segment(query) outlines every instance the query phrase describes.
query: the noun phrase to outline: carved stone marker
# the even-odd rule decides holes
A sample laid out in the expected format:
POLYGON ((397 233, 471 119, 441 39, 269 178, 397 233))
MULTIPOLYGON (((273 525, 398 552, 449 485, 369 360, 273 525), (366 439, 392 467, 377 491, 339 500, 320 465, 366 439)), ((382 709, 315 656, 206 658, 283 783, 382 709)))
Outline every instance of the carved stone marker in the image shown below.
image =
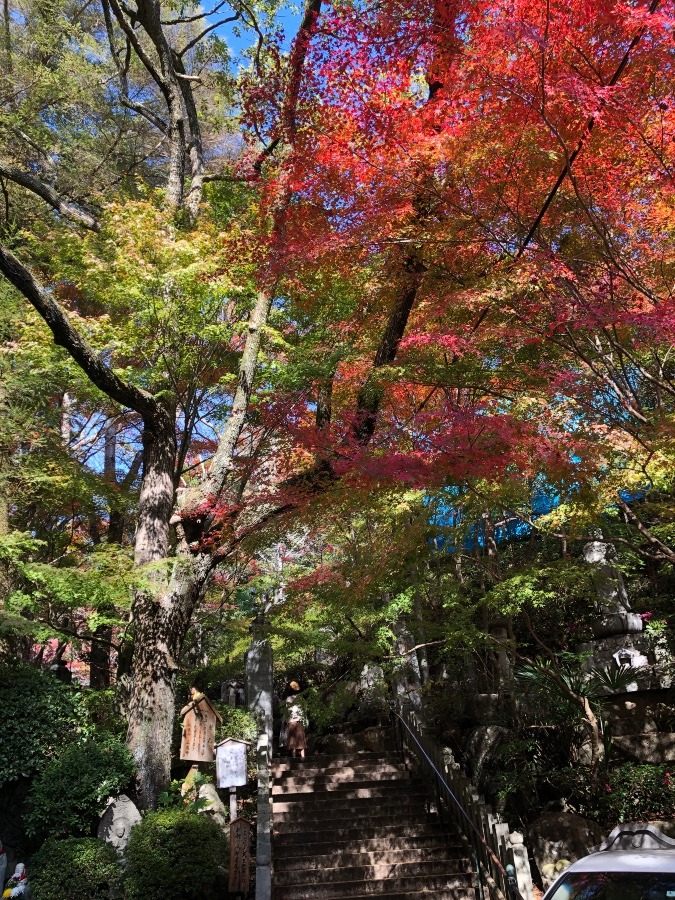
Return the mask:
POLYGON ((250 883, 251 833, 251 823, 242 818, 237 818, 230 824, 230 856, 229 885, 228 889, 230 893, 237 893, 248 894, 250 883))
POLYGON ((183 718, 183 732, 179 759, 200 762, 212 762, 214 758, 214 752, 216 723, 222 720, 205 695, 197 692, 193 688, 192 701, 180 711, 183 718))
POLYGON ((267 639, 256 639, 251 643, 245 659, 246 695, 248 707, 263 719, 268 737, 268 746, 272 748, 273 718, 273 668, 272 647, 267 639))
POLYGON ((111 844, 118 851, 123 853, 127 845, 132 827, 141 822, 141 815, 132 800, 127 796, 123 794, 118 797, 110 800, 108 806, 101 819, 98 829, 98 838, 111 844))

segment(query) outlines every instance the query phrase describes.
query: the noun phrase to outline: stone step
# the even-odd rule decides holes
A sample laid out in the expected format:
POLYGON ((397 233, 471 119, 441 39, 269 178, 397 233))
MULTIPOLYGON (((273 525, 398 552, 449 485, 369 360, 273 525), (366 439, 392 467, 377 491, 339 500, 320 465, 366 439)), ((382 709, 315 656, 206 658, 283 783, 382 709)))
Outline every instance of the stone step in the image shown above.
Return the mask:
POLYGON ((421 832, 438 822, 437 816, 426 811, 406 808, 400 811, 394 808, 385 810, 381 815, 379 810, 375 810, 372 815, 360 817, 345 815, 303 816, 295 817, 291 815, 282 817, 274 816, 274 833, 285 834, 303 832, 316 836, 322 831, 326 831, 330 834, 354 828, 366 838, 382 834, 381 829, 389 827, 414 829, 416 825, 421 832), (374 835, 368 833, 374 829, 378 832, 374 835))
POLYGON ((410 771, 410 766, 399 757, 395 762, 355 762, 332 766, 325 766, 314 764, 312 759, 307 760, 303 767, 294 766, 276 770, 274 775, 275 781, 282 781, 287 778, 335 778, 344 777, 349 778, 361 773, 370 777, 376 778, 380 775, 394 774, 410 771))
POLYGON ((459 874, 450 871, 427 875, 417 875, 370 880, 333 880, 325 884, 309 883, 284 886, 275 889, 275 900, 329 900, 348 897, 375 896, 389 893, 452 891, 456 900, 475 900, 472 875, 459 874))
POLYGON ((360 784, 353 787, 343 787, 341 790, 309 793, 300 792, 296 793, 283 793, 273 795, 273 808, 275 813, 286 807, 293 806, 299 809, 308 809, 313 806, 333 806, 337 808, 353 801, 357 806, 399 803, 409 803, 415 800, 426 800, 429 794, 423 783, 413 782, 405 782, 401 784, 392 785, 386 788, 381 785, 367 787, 360 784))
POLYGON ((415 777, 410 773, 404 773, 384 779, 373 779, 363 773, 358 773, 351 778, 337 781, 323 777, 319 779, 305 779, 297 778, 279 781, 274 783, 275 794, 284 793, 313 793, 322 794, 336 791, 340 792, 360 788, 367 788, 373 790, 380 790, 384 792, 400 790, 411 786, 424 787, 425 783, 422 779, 415 777))
MULTIPOLYGON (((358 837, 343 840, 333 839, 334 831, 327 835, 316 834, 308 836, 302 833, 292 833, 275 839, 275 865, 280 858, 289 859, 299 856, 316 855, 321 857, 345 853, 378 853, 389 851, 410 850, 412 834, 405 833, 401 835, 389 833, 382 836, 363 839, 358 837)), ((414 836, 414 847, 420 850, 441 848, 450 855, 461 855, 465 850, 464 845, 458 840, 449 839, 441 830, 427 829, 427 833, 421 832, 414 836)))
POLYGON ((323 822, 331 823, 331 827, 345 827, 342 821, 356 825, 366 824, 374 817, 380 819, 387 816, 395 823, 409 820, 411 816, 419 818, 427 815, 429 811, 424 798, 395 798, 388 802, 380 802, 373 804, 372 800, 349 800, 342 803, 318 803, 304 805, 279 803, 274 806, 274 822, 281 824, 296 822, 316 823, 323 822))
MULTIPOLYGON (((378 900, 425 900, 432 897, 436 900, 476 900, 476 891, 473 889, 466 891, 458 891, 457 889, 443 890, 432 889, 428 890, 423 889, 419 890, 381 894, 377 894, 378 900)), ((369 900, 373 895, 358 894, 360 895, 349 895, 350 900, 369 900)), ((334 897, 323 898, 323 900, 338 900, 342 895, 338 895, 334 897)))
POLYGON ((337 866, 325 869, 288 870, 284 872, 275 873, 275 884, 282 889, 289 884, 318 885, 332 884, 336 882, 371 881, 399 879, 418 876, 431 877, 438 875, 471 875, 470 867, 459 860, 442 860, 417 861, 397 863, 382 863, 352 866, 337 866))
POLYGON ((316 769, 324 771, 333 769, 338 770, 360 765, 377 767, 382 764, 389 765, 403 764, 403 757, 401 753, 393 751, 381 752, 362 752, 351 754, 317 754, 304 759, 294 758, 276 759, 272 761, 271 769, 275 778, 288 770, 301 771, 316 769))
POLYGON ((334 786, 346 784, 353 782, 365 782, 374 783, 396 781, 404 781, 413 777, 411 771, 404 763, 397 766, 378 767, 371 772, 369 767, 360 766, 340 769, 327 774, 323 770, 315 769, 315 774, 305 773, 297 773, 290 770, 275 780, 273 790, 277 792, 285 790, 315 790, 330 789, 334 786))
POLYGON ((475 900, 474 876, 465 848, 457 836, 448 836, 437 815, 428 812, 428 792, 425 784, 414 777, 399 752, 368 752, 353 754, 317 755, 305 760, 277 760, 274 764, 273 800, 275 856, 274 900, 420 900, 433 896, 437 900, 475 900))
POLYGON ((398 817, 394 819, 390 816, 371 816, 363 822, 356 822, 352 819, 341 819, 331 823, 330 828, 308 827, 307 822, 294 821, 274 824, 274 840, 300 834, 309 842, 317 842, 361 839, 366 840, 388 836, 407 836, 411 838, 436 832, 442 835, 443 831, 436 815, 428 814, 424 816, 398 817))
MULTIPOLYGON (((276 873, 317 869, 326 870, 337 867, 343 867, 423 862, 452 859, 463 866, 470 866, 469 859, 451 848, 442 840, 438 840, 434 843, 423 847, 418 845, 414 849, 409 846, 392 849, 387 845, 380 849, 366 851, 355 848, 356 844, 348 844, 345 850, 333 849, 328 853, 322 845, 311 845, 311 849, 290 855, 286 853, 276 855, 274 864, 276 873)), ((297 851, 302 851, 303 847, 297 847, 297 851)))

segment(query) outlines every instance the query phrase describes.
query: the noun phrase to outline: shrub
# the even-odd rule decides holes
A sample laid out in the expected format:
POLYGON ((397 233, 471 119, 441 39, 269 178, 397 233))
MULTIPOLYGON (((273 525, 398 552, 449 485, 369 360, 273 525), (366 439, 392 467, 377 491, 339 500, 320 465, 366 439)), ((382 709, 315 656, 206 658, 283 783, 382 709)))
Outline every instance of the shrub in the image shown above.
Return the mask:
POLYGON ((64 840, 48 840, 31 860, 30 879, 34 900, 70 900, 109 900, 111 893, 119 891, 121 884, 121 872, 116 851, 112 846, 94 838, 68 838, 64 840))
POLYGON ((219 826, 208 817, 184 810, 164 809, 147 815, 132 831, 126 854, 127 858, 125 896, 132 900, 216 900, 226 889, 221 882, 223 871, 227 864, 227 850, 225 837, 219 826))
POLYGON ((115 691, 111 689, 96 690, 88 689, 80 693, 80 703, 86 715, 88 723, 88 732, 103 732, 117 736, 124 739, 127 731, 127 724, 119 711, 115 691))
POLYGON ((232 707, 222 702, 213 702, 221 717, 222 721, 217 727, 216 742, 228 737, 232 737, 251 742, 255 741, 257 733, 256 719, 249 709, 232 707))
POLYGON ((627 821, 646 821, 652 819, 670 819, 675 805, 675 776, 672 780, 667 766, 649 765, 638 765, 627 763, 615 767, 609 770, 600 789, 600 816, 606 823, 615 824, 627 821))
POLYGON ((135 770, 131 754, 118 737, 103 734, 98 736, 89 736, 66 748, 53 760, 49 762, 40 776, 33 782, 29 794, 29 811, 26 817, 27 830, 30 835, 49 834, 54 837, 90 835, 97 820, 104 810, 107 798, 118 793, 128 785, 132 778, 135 770))
POLYGON ((29 665, 0 666, 0 695, 3 699, 2 715, 0 719, 0 788, 6 783, 22 777, 31 777, 42 770, 64 744, 71 740, 82 719, 77 692, 48 673, 43 673, 29 665))

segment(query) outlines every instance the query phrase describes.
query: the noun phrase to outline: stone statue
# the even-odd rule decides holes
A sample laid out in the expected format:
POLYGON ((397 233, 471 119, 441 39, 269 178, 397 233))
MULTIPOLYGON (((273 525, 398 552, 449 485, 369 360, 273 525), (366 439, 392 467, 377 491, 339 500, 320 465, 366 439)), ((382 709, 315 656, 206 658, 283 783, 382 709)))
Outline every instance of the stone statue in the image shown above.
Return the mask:
POLYGON ((137 808, 128 796, 123 794, 116 798, 109 800, 109 804, 101 819, 98 829, 98 837, 112 845, 120 853, 124 853, 127 845, 132 827, 141 821, 141 816, 137 808))
POLYGON ((30 897, 30 889, 25 866, 22 862, 16 865, 14 873, 8 881, 2 896, 5 898, 22 898, 26 900, 30 897))
POLYGON ((615 635, 637 633, 642 631, 643 625, 641 617, 631 611, 623 576, 617 565, 617 555, 615 547, 610 543, 604 541, 602 532, 597 530, 595 539, 584 545, 582 552, 584 560, 593 567, 593 579, 596 589, 599 618, 593 627, 595 637, 600 638, 615 635))
POLYGON ((625 613, 630 611, 630 606, 622 574, 616 565, 617 555, 614 545, 605 542, 601 531, 597 531, 597 538, 584 545, 582 552, 584 560, 593 567, 593 579, 596 589, 599 612, 604 615, 625 613))

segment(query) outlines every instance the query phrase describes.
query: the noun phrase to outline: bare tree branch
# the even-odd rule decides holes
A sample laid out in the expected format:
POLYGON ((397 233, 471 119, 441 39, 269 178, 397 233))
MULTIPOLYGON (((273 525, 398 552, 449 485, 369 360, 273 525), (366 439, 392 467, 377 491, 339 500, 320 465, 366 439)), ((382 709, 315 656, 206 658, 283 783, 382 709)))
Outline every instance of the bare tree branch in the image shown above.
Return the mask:
POLYGON ((654 547, 658 550, 662 558, 675 563, 675 552, 655 536, 640 520, 628 504, 617 493, 617 502, 619 506, 629 519, 635 526, 641 535, 654 547))
POLYGON ((186 53, 191 49, 213 30, 223 25, 241 18, 241 14, 238 12, 233 16, 231 16, 211 24, 198 35, 191 40, 189 42, 183 49, 178 52, 178 56, 182 57, 186 53))
POLYGON ((227 0, 221 0, 212 10, 185 17, 176 17, 172 19, 165 19, 161 20, 161 25, 174 25, 194 22, 215 14, 226 4, 227 0))

